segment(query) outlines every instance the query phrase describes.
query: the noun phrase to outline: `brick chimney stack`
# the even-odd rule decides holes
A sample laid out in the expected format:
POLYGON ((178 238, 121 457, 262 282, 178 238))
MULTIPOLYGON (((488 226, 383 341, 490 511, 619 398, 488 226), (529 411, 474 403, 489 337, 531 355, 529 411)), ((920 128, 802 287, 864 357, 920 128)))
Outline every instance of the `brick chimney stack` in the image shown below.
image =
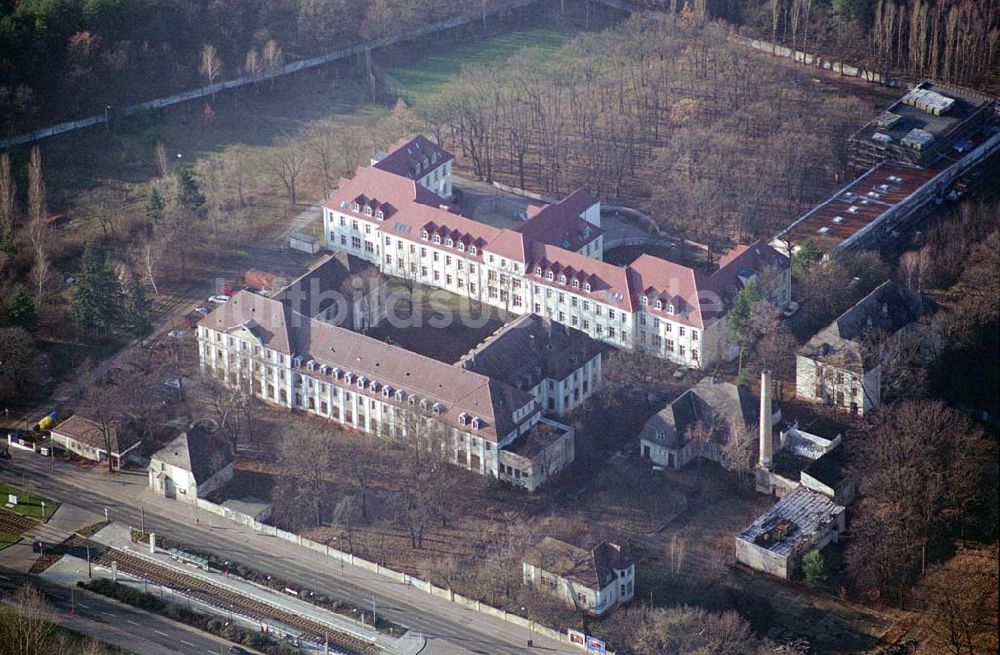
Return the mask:
POLYGON ((761 375, 761 384, 759 433, 759 463, 760 467, 770 470, 772 465, 773 453, 772 419, 771 402, 771 381, 769 371, 763 371, 761 375))

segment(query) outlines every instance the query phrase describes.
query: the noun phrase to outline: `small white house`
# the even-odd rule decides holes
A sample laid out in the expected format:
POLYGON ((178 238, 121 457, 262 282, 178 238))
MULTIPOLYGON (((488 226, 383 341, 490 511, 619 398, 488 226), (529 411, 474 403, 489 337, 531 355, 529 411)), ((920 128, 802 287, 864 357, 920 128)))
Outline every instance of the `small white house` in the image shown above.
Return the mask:
POLYGON ((129 455, 138 454, 139 440, 129 433, 121 432, 108 425, 107 434, 99 423, 79 415, 73 415, 51 430, 51 437, 55 444, 83 458, 97 462, 106 462, 110 456, 113 469, 120 469, 123 463, 129 455))
POLYGON ((614 606, 629 602, 635 596, 635 569, 634 562, 621 546, 610 542, 602 542, 590 551, 551 537, 545 537, 537 544, 530 548, 522 564, 524 584, 533 586, 544 592, 558 597, 581 612, 594 615, 602 615, 614 606))
POLYGON ((195 502, 199 496, 203 498, 223 485, 233 477, 234 456, 231 445, 226 441, 200 429, 193 429, 180 435, 151 457, 148 469, 150 488, 167 498, 174 498, 189 502, 195 502))

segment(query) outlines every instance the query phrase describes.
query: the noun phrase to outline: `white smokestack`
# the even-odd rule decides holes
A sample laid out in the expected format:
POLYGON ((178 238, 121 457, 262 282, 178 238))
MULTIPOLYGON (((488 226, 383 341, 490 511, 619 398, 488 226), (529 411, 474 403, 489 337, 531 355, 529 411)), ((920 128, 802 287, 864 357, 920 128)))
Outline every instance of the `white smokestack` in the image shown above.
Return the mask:
POLYGON ((773 453, 771 398, 771 383, 769 371, 764 371, 761 375, 760 417, 759 426, 760 431, 759 464, 762 468, 770 469, 772 465, 773 453))

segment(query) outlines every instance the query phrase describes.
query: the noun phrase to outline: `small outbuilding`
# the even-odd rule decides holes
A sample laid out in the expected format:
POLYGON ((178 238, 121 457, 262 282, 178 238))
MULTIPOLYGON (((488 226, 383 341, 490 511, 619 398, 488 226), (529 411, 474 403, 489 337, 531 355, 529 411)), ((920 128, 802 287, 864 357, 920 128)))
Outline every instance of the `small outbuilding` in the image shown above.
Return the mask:
POLYGON ((112 426, 103 427, 100 423, 79 415, 73 415, 51 430, 51 438, 56 445, 85 459, 101 463, 110 460, 113 469, 120 470, 124 461, 130 456, 138 454, 139 440, 131 433, 118 430, 112 426))
POLYGON ((635 567, 633 559, 620 545, 609 542, 602 542, 592 549, 588 550, 551 537, 546 537, 530 548, 523 562, 523 577, 524 583, 559 598, 579 611, 594 615, 602 615, 614 606, 628 602, 634 597, 635 567))
POLYGON ((739 563, 784 579, 792 577, 797 569, 803 556, 811 550, 822 548, 832 541, 836 542, 845 527, 845 507, 834 502, 832 498, 800 485, 790 491, 765 513, 736 537, 736 558, 739 563))
POLYGON ((194 428, 180 435, 151 457, 148 469, 150 487, 159 494, 167 498, 174 498, 189 502, 196 502, 199 496, 204 497, 222 486, 234 476, 234 454, 231 444, 226 440, 218 437, 201 428, 194 428))

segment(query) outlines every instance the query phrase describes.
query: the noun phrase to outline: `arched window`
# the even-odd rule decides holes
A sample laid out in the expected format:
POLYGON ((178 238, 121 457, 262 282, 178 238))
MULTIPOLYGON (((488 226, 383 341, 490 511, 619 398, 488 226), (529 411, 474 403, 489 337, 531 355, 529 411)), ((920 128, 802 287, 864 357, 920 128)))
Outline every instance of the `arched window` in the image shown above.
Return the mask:
POLYGON ((469 247, 469 253, 472 255, 476 255, 477 253, 477 247, 473 245, 469 247))
POLYGON ((421 239, 426 240, 428 239, 428 233, 426 230, 422 230, 420 234, 421 238, 421 239))
POLYGON ((433 240, 433 241, 435 244, 439 244, 441 243, 441 239, 440 235, 434 235, 433 240))
POLYGON ((360 207, 358 203, 353 203, 352 208, 355 212, 359 211, 360 207))
POLYGON ((445 245, 448 247, 453 247, 454 243, 452 239, 450 237, 445 240, 445 245))
POLYGON ((643 306, 648 305, 648 299, 646 296, 642 296, 640 301, 643 306))
POLYGON ((567 279, 565 275, 566 274, 560 274, 559 279, 559 283, 564 285, 565 284, 567 279))
POLYGON ((547 271, 546 274, 546 279, 550 281, 554 280, 554 273, 551 271, 547 271))
POLYGON ((584 283, 583 287, 584 291, 589 292, 591 291, 591 286, 589 282, 585 283, 584 283))
POLYGON ((542 270, 540 266, 536 266, 534 270, 535 275, 539 275, 539 277, 542 273, 542 270))
POLYGON ((663 306, 663 305, 662 301, 658 299, 655 303, 655 308, 658 310, 662 310, 663 306))
POLYGON ((377 212, 376 210, 376 218, 379 220, 384 220, 384 214, 382 210, 378 210, 377 212))
POLYGON ((461 242, 460 241, 457 245, 458 250, 464 252, 465 250, 465 244, 461 242))
POLYGON ((574 279, 572 281, 572 286, 575 288, 579 288, 580 284, 578 280, 574 279))
POLYGON ((372 215, 372 208, 369 206, 365 206, 364 211, 365 215, 370 216, 372 215))

